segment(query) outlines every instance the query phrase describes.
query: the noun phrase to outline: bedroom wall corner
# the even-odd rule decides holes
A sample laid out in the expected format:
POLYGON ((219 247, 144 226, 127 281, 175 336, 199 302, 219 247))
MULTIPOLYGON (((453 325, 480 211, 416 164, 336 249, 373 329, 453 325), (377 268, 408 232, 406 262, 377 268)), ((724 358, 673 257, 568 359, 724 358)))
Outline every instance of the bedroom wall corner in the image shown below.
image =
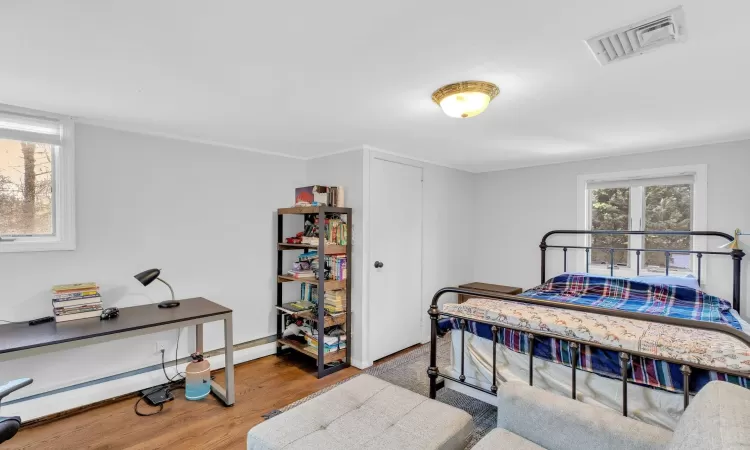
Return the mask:
MULTIPOLYGON (((554 229, 575 229, 578 223, 577 200, 577 179, 579 175, 651 168, 706 164, 708 168, 707 183, 708 229, 731 233, 736 228, 750 230, 750 209, 743 205, 750 192, 750 179, 747 175, 747 169, 750 165, 750 140, 740 141, 567 163, 483 173, 476 175, 476 203, 483 206, 477 209, 476 224, 477 230, 474 234, 474 276, 477 281, 513 285, 528 289, 540 283, 540 256, 539 243, 544 233, 554 229)), ((731 299, 731 259, 727 257, 715 257, 707 261, 707 273, 706 288, 710 293, 731 299)), ((750 255, 743 262, 742 316, 750 318, 750 303, 748 293, 750 255)), ((549 251, 547 277, 562 273, 562 256, 549 251)))

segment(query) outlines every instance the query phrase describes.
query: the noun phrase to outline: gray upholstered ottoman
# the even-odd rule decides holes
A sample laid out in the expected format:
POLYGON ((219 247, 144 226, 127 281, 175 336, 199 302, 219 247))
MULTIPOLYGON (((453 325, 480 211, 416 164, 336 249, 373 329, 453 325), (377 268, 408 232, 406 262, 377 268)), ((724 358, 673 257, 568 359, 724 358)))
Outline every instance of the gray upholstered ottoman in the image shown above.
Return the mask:
POLYGON ((363 374, 315 398, 254 427, 248 434, 247 441, 248 449, 324 449, 328 450, 349 449, 420 449, 463 450, 467 444, 473 430, 472 418, 466 412, 427 398, 374 377, 363 374))

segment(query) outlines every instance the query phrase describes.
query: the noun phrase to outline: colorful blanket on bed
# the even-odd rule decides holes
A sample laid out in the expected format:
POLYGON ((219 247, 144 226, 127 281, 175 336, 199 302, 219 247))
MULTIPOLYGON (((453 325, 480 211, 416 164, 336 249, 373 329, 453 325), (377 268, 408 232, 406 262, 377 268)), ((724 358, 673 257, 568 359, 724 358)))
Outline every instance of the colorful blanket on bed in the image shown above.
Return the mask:
MULTIPOLYGON (((446 304, 443 311, 469 319, 468 331, 481 337, 492 339, 490 325, 470 321, 474 319, 495 323, 500 327, 505 324, 531 331, 540 331, 574 338, 591 343, 654 355, 654 358, 632 357, 628 378, 639 384, 675 391, 683 390, 680 366, 659 360, 659 358, 672 358, 721 369, 750 372, 750 349, 737 339, 721 333, 610 316, 514 302, 486 299, 472 299, 462 304, 446 304)), ((650 285, 629 280, 566 274, 552 279, 546 283, 520 295, 535 298, 600 307, 721 323, 742 329, 725 301, 689 288, 661 285, 650 285)), ((607 376, 620 378, 619 352, 582 345, 580 350, 578 364, 581 369, 607 376)), ((572 354, 566 340, 537 336, 534 343, 534 355, 542 359, 570 365, 572 354)), ((690 388, 695 393, 710 380, 726 380, 748 387, 748 379, 694 369, 690 388)), ((504 329, 499 334, 499 343, 515 351, 526 353, 528 348, 527 333, 504 329)), ((441 322, 444 328, 459 328, 458 319, 441 322)))
POLYGON ((521 296, 581 305, 658 315, 709 322, 726 324, 740 330, 741 326, 731 312, 731 304, 725 300, 707 294, 699 290, 681 286, 658 284, 654 285, 622 278, 604 277, 581 274, 564 274, 553 278, 541 285, 525 292, 521 296))

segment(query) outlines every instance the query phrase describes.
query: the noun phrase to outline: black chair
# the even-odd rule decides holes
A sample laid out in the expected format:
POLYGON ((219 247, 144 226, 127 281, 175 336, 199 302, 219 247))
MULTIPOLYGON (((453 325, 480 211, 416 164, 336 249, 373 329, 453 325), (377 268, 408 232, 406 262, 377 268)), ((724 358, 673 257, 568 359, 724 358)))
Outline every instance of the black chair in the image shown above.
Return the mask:
MULTIPOLYGON (((20 427, 21 423, 20 417, 4 417, 0 416, 0 444, 9 440, 16 434, 20 427)), ((34 381, 30 378, 24 378, 22 379, 14 380, 4 385, 0 386, 0 403, 2 399, 13 392, 30 384, 34 381)))

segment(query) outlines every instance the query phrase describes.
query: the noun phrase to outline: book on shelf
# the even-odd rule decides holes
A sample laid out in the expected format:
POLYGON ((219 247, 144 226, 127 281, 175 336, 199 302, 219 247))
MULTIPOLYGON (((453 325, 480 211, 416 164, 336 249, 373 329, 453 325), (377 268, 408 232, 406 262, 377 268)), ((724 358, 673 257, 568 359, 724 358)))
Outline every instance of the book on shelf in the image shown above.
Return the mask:
POLYGON ((292 277, 297 279, 302 278, 313 278, 314 276, 314 272, 310 270, 305 271, 301 271, 289 270, 287 274, 292 277))
POLYGON ((337 280, 345 280, 347 276, 346 268, 347 264, 347 257, 344 255, 329 255, 325 257, 326 268, 328 271, 328 279, 337 280))
POLYGON ((303 283, 299 286, 301 286, 300 300, 310 302, 317 303, 318 297, 317 286, 313 285, 309 283, 303 283))
POLYGON ((346 312, 346 292, 343 290, 338 290, 334 291, 329 291, 325 293, 324 298, 324 307, 327 312, 332 315, 337 314, 341 314, 346 312))
POLYGON ((310 262, 317 259, 318 255, 317 251, 310 251, 302 253, 298 257, 298 261, 308 261, 310 262))
MULTIPOLYGON (((324 353, 328 353, 333 351, 337 351, 346 348, 346 336, 335 337, 329 336, 325 336, 324 341, 324 353)), ((305 337, 307 344, 316 351, 319 345, 319 341, 316 336, 311 335, 306 333, 305 337)))
POLYGON ((325 240, 328 243, 346 246, 347 244, 348 233, 347 228, 347 223, 340 219, 333 218, 326 221, 325 240))
POLYGON ((279 309, 288 313, 293 314, 310 310, 316 307, 315 303, 304 301, 296 301, 294 302, 284 303, 279 309))

